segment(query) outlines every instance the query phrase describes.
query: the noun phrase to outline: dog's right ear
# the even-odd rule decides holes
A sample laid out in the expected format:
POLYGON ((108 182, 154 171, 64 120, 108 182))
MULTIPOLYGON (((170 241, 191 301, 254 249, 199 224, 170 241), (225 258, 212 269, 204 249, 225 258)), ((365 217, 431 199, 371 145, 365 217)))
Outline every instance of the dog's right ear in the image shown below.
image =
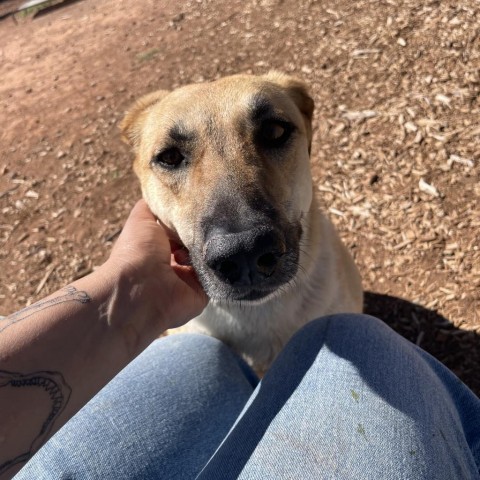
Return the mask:
POLYGON ((139 148, 141 133, 146 116, 150 108, 167 96, 170 92, 166 90, 160 90, 141 97, 127 112, 119 126, 122 132, 122 139, 136 151, 139 148))

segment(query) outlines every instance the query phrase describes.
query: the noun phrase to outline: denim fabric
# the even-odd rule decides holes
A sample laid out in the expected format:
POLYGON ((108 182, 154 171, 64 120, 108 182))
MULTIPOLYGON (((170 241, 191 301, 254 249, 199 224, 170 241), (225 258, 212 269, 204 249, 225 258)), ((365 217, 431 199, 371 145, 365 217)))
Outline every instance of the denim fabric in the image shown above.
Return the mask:
POLYGON ((246 364, 219 341, 210 337, 198 335, 174 335, 154 342, 150 347, 118 375, 58 432, 50 440, 16 476, 15 479, 31 480, 130 479, 192 479, 208 460, 226 434, 251 394, 258 380, 246 364))
POLYGON ((201 335, 178 335, 158 340, 122 372, 41 449, 15 479, 177 479, 220 480, 238 479, 261 480, 286 479, 458 480, 479 479, 480 449, 480 400, 449 371, 429 355, 399 336, 377 319, 361 315, 338 315, 320 319, 310 323, 294 336, 265 377, 254 390, 257 379, 248 367, 217 340, 201 335))
POLYGON ((479 478, 480 442, 480 401, 449 371, 429 355, 399 336, 380 321, 366 316, 335 316, 312 322, 294 337, 258 387, 233 429, 198 478, 202 480, 223 479, 401 479, 450 480, 479 478))

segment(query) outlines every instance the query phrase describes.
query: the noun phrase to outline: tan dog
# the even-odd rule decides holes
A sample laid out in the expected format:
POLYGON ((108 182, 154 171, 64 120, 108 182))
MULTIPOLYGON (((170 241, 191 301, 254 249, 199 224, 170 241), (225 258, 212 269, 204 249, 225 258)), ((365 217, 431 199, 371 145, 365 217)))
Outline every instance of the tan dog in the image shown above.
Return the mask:
POLYGON ((331 313, 360 312, 362 308, 362 288, 359 274, 348 252, 339 239, 332 225, 320 211, 314 197, 310 166, 311 124, 314 105, 305 85, 300 81, 276 71, 263 76, 236 75, 208 83, 189 85, 171 92, 159 91, 141 98, 127 114, 121 125, 125 137, 135 151, 134 169, 140 180, 144 197, 153 212, 170 231, 176 242, 188 249, 189 257, 210 300, 204 312, 189 324, 192 328, 223 340, 241 354, 257 369, 266 369, 295 331, 312 319, 331 313))

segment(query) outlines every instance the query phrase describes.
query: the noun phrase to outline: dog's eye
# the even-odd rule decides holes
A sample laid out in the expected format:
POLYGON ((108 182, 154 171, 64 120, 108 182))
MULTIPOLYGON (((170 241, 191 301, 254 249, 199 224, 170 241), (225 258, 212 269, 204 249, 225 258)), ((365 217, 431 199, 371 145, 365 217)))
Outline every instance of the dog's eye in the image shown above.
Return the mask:
POLYGON ((173 169, 177 167, 184 161, 185 157, 178 148, 173 147, 162 151, 155 155, 152 159, 152 163, 159 165, 166 168, 173 169))
POLYGON ((261 126, 259 133, 259 139, 262 144, 267 147, 273 148, 282 146, 290 137, 293 129, 292 125, 288 123, 283 121, 273 120, 269 120, 264 122, 261 126))

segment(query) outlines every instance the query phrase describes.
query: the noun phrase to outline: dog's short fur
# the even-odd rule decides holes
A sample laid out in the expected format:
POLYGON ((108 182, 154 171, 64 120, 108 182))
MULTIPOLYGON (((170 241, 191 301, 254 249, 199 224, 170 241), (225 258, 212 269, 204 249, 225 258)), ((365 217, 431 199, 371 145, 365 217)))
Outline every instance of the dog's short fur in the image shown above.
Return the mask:
POLYGON ((141 98, 127 114, 121 125, 125 138, 132 146, 136 155, 134 169, 140 180, 144 197, 153 212, 179 242, 188 249, 190 259, 210 300, 204 312, 190 323, 196 329, 222 339, 240 353, 257 369, 266 369, 293 333, 310 320, 327 314, 343 312, 361 312, 362 294, 360 276, 348 252, 339 239, 331 223, 320 211, 314 193, 310 169, 311 124, 314 104, 303 82, 275 71, 263 76, 236 75, 208 83, 189 85, 171 92, 159 91, 141 98))

